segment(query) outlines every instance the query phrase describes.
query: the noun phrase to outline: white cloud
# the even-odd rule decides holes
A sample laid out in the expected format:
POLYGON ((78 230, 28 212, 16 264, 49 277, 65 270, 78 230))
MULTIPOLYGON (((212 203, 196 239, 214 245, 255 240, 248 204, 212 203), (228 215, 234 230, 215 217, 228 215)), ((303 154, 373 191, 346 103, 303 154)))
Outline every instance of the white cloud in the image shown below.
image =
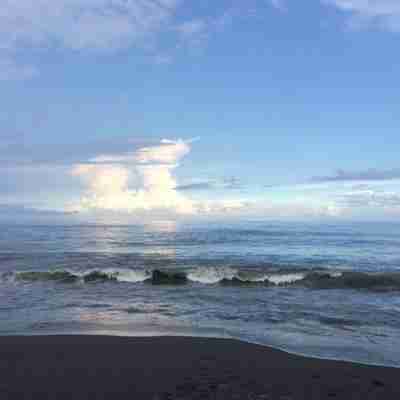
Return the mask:
POLYGON ((194 200, 178 190, 179 186, 173 171, 178 167, 179 161, 191 151, 191 141, 178 140, 174 141, 163 139, 159 145, 140 148, 136 152, 120 155, 101 155, 91 160, 92 164, 77 164, 71 169, 71 174, 81 180, 85 187, 84 193, 78 202, 67 207, 67 211, 75 211, 118 212, 132 214, 138 216, 145 216, 148 220, 153 216, 157 218, 161 215, 172 217, 179 215, 193 216, 198 215, 236 215, 251 204, 247 201, 236 199, 204 200, 194 200))
POLYGON ((370 207, 378 209, 395 209, 400 210, 400 195, 398 191, 383 190, 375 188, 370 188, 366 189, 358 189, 352 190, 343 194, 341 201, 348 207, 357 209, 358 208, 370 207))
POLYGON ((40 45, 50 46, 55 45, 75 49, 93 48, 104 49, 111 47, 120 47, 134 42, 141 36, 155 32, 166 22, 171 18, 179 2, 178 0, 52 0, 3 0, 0 9, 0 48, 7 49, 14 48, 22 44, 30 46, 40 45))
MULTIPOLYGON (((191 142, 180 140, 173 141, 163 139, 159 145, 142 147, 131 153, 120 154, 100 155, 90 160, 93 164, 79 164, 73 167, 72 174, 80 178, 85 187, 84 193, 79 202, 66 210, 126 213, 149 220, 153 217, 173 217, 181 215, 193 217, 212 216, 240 217, 241 216, 274 218, 335 217, 342 215, 346 208, 333 200, 321 199, 312 194, 306 195, 299 195, 291 194, 290 199, 280 200, 274 199, 270 196, 265 198, 249 200, 235 196, 231 198, 222 193, 219 198, 210 199, 202 197, 194 199, 190 197, 190 191, 181 190, 186 186, 179 185, 173 173, 180 162, 191 150, 191 142)), ((232 185, 232 179, 226 182, 232 185)))
POLYGON ((189 143, 181 140, 173 141, 163 140, 159 146, 145 147, 129 155, 112 156, 102 155, 93 160, 104 163, 99 165, 79 164, 72 169, 72 174, 81 178, 86 185, 86 193, 81 199, 78 205, 72 208, 82 211, 90 209, 111 210, 130 212, 156 210, 164 210, 184 214, 191 214, 195 212, 194 202, 175 190, 177 183, 172 171, 177 167, 177 162, 191 151, 189 143), (128 164, 116 165, 118 161, 129 162, 128 164), (131 181, 134 181, 135 190, 131 188, 131 181), (107 165, 107 161, 112 162, 107 165))
MULTIPOLYGON (((125 148, 109 142, 109 153, 104 151, 104 145, 92 144, 92 149, 87 149, 78 155, 70 148, 65 149, 68 153, 74 153, 72 159, 59 162, 63 155, 55 148, 50 148, 54 157, 44 163, 34 162, 24 165, 10 163, 3 165, 2 172, 3 179, 0 183, 0 203, 24 205, 31 208, 54 209, 69 213, 77 211, 84 220, 101 215, 126 216, 147 221, 160 218, 174 219, 179 216, 197 216, 208 214, 235 215, 248 204, 244 201, 233 199, 192 199, 189 194, 179 190, 180 186, 175 176, 175 172, 183 158, 190 153, 194 139, 189 141, 164 139, 155 145, 141 143, 139 147, 137 141, 125 141, 125 148), (132 146, 131 152, 128 146, 132 146)), ((227 180, 226 185, 233 184, 232 180, 227 180)), ((3 151, 10 151, 7 147, 3 151)))
POLYGON ((163 139, 160 146, 149 147, 145 147, 141 149, 136 152, 134 157, 137 162, 144 163, 162 163, 171 164, 175 163, 190 152, 190 142, 186 142, 182 140, 173 141, 165 139, 163 139))
MULTIPOLYGON (((139 47, 158 64, 170 63, 176 51, 181 49, 200 50, 211 36, 221 31, 223 27, 235 20, 252 17, 256 14, 253 6, 249 12, 249 4, 232 1, 220 4, 207 15, 197 15, 191 12, 189 17, 185 6, 191 7, 191 2, 187 0, 2 0, 0 7, 0 59, 29 61, 30 56, 44 50, 49 51, 60 50, 108 52, 126 48, 139 47)), ((12 74, 16 77, 26 78, 33 75, 31 66, 23 66, 12 69, 8 66, 1 72, 2 66, 0 61, 0 75, 12 74)), ((271 0, 275 6, 280 6, 281 1, 271 0)))
POLYGON ((174 164, 190 152, 190 141, 185 141, 181 140, 173 141, 165 139, 162 139, 160 144, 156 146, 149 146, 140 148, 134 152, 130 152, 123 154, 101 154, 89 160, 90 163, 108 164, 121 163, 137 163, 144 164, 148 163, 163 164, 174 164))
POLYGON ((0 60, 9 60, 0 62, 0 79, 25 79, 35 75, 35 68, 28 66, 17 66, 15 62, 17 53, 26 57, 26 49, 49 49, 53 48, 75 50, 108 51, 137 45, 145 46, 151 37, 161 31, 172 23, 175 12, 182 0, 2 0, 0 7, 0 60))
MULTIPOLYGON (((37 51, 39 49, 66 49, 78 51, 108 51, 137 46, 152 50, 155 62, 162 64, 171 62, 175 49, 183 47, 197 50, 214 34, 220 31, 234 20, 257 16, 260 12, 253 3, 227 2, 224 8, 213 15, 191 15, 190 19, 177 19, 186 4, 190 5, 189 0, 2 0, 0 8, 0 80, 21 79, 31 78, 37 74, 37 69, 29 63, 19 65, 15 60, 29 57, 26 49, 37 51), (153 39, 166 35, 171 36, 174 44, 171 48, 158 48, 157 43, 163 42, 153 39)), ((323 4, 332 6, 350 15, 351 25, 372 25, 395 31, 400 31, 400 0, 320 0, 323 4)), ((286 0, 265 0, 278 9, 286 9, 286 0)))
POLYGON ((338 9, 351 15, 350 24, 354 26, 371 25, 395 31, 400 31, 400 0, 322 0, 323 3, 332 5, 338 8, 338 9))

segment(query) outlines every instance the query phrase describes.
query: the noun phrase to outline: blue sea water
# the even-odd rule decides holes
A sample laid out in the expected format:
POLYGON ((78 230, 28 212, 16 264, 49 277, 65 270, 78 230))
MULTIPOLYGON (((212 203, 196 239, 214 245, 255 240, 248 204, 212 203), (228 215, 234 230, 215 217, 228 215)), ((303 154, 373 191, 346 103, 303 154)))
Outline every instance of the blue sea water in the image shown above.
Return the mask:
POLYGON ((242 223, 179 224, 170 222, 139 226, 112 226, 100 225, 48 226, 4 225, 0 227, 0 335, 78 333, 122 335, 183 335, 227 337, 273 346, 297 353, 321 357, 350 360, 364 363, 400 366, 400 223, 315 224, 256 222, 242 223))

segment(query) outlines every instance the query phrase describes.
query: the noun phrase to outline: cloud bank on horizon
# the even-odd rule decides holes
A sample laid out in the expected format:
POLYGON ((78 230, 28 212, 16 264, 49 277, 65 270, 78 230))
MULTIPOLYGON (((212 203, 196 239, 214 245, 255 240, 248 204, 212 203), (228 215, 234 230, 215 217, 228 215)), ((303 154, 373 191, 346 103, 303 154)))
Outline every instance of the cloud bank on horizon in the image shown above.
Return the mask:
POLYGON ((77 162, 73 158, 68 162, 65 158, 60 166, 50 161, 43 165, 39 154, 38 165, 33 159, 29 166, 19 164, 3 166, 3 171, 8 177, 0 186, 1 220, 12 215, 25 221, 30 216, 48 221, 54 219, 79 217, 83 220, 100 217, 116 217, 128 222, 132 218, 136 221, 187 219, 223 217, 228 219, 245 218, 289 219, 346 218, 369 216, 398 216, 400 212, 400 179, 397 169, 387 170, 345 171, 340 169, 335 175, 315 178, 303 183, 287 185, 250 187, 234 177, 201 181, 195 176, 181 182, 177 177, 178 168, 185 168, 184 161, 192 152, 194 141, 181 139, 171 140, 164 139, 156 143, 136 145, 137 141, 128 140, 123 152, 121 145, 96 148, 97 154, 77 162))
POLYGON ((79 216, 84 219, 108 216, 132 219, 139 221, 186 219, 214 217, 232 218, 251 217, 272 219, 339 218, 367 215, 400 215, 400 180, 396 169, 388 171, 371 170, 355 172, 341 170, 335 175, 316 178, 304 183, 258 188, 248 187, 234 177, 199 182, 196 177, 181 184, 175 175, 177 170, 191 152, 195 141, 178 139, 174 140, 163 139, 156 144, 134 146, 131 140, 133 150, 122 151, 118 145, 113 152, 97 149, 97 154, 79 162, 72 160, 66 164, 64 159, 62 166, 40 163, 21 167, 18 163, 8 167, 9 174, 22 168, 22 178, 15 174, 16 190, 22 187, 26 192, 17 196, 17 202, 3 200, 13 188, 0 187, 1 220, 7 214, 15 214, 25 219, 30 215, 48 220, 53 217, 59 219, 63 215, 69 218, 79 216), (62 194, 60 199, 55 198, 46 203, 31 203, 28 198, 33 196, 39 186, 44 198, 62 194), (25 182, 32 182, 31 194, 25 182), (52 207, 51 202, 57 203, 58 207, 52 207), (74 184, 76 191, 70 191, 74 184), (49 187, 44 186, 47 180, 49 187))
POLYGON ((349 171, 341 169, 337 170, 336 174, 328 176, 314 177, 310 181, 315 182, 356 181, 380 181, 396 179, 400 179, 400 168, 393 168, 395 169, 386 170, 370 169, 363 171, 349 171))

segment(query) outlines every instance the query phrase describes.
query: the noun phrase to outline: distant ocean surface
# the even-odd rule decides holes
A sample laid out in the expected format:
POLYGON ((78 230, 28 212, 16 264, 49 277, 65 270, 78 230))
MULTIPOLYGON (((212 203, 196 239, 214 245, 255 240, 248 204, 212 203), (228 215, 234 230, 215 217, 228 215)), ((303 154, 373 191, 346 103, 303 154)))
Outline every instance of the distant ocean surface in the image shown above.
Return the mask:
POLYGON ((143 226, 36 226, 0 225, 0 335, 76 333, 123 335, 180 335, 229 337, 277 347, 300 354, 400 367, 400 223, 366 223, 331 225, 252 222, 231 225, 215 223, 192 225, 166 222, 143 226))

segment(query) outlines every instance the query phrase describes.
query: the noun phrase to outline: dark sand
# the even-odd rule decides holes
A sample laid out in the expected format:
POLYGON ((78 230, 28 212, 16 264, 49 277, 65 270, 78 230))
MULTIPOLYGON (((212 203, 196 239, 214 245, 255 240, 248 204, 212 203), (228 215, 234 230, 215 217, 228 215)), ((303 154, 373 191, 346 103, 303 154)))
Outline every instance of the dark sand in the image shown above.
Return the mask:
POLYGON ((261 346, 223 339, 169 337, 151 338, 128 338, 93 336, 33 336, 27 337, 0 337, 0 399, 74 400, 83 399, 153 399, 279 399, 283 400, 298 399, 361 399, 400 400, 400 369, 358 365, 350 363, 315 359, 291 355, 281 351, 261 346))

